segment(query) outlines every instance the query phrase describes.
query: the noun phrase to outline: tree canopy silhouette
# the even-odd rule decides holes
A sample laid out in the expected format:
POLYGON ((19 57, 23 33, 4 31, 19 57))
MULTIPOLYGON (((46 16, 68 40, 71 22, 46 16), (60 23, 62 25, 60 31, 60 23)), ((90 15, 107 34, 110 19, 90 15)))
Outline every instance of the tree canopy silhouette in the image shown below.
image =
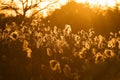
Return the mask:
POLYGON ((120 23, 119 24, 120 18, 120 11, 118 10, 118 6, 115 6, 117 7, 113 10, 110 9, 106 10, 106 14, 105 15, 101 12, 100 14, 99 9, 92 9, 90 8, 86 5, 78 3, 72 2, 69 3, 61 8, 60 10, 56 10, 52 15, 47 17, 46 20, 47 23, 47 20, 50 20, 50 24, 48 25, 53 26, 64 27, 65 23, 66 24, 72 25, 70 26, 72 27, 74 32, 76 32, 76 30, 83 29, 95 28, 93 29, 97 31, 95 32, 102 33, 106 33, 111 31, 114 32, 118 31, 120 28, 119 29, 120 23))

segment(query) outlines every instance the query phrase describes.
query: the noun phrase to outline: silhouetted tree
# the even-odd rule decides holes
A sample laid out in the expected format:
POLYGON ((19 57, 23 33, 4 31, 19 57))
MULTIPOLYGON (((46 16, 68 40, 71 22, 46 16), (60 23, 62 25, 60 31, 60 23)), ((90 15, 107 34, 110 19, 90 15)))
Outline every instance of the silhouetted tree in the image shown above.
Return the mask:
POLYGON ((14 14, 17 15, 15 17, 11 16, 7 17, 3 20, 1 20, 1 22, 3 25, 2 24, 3 28, 7 22, 8 24, 14 22, 18 23, 16 24, 21 24, 22 21, 29 23, 31 23, 31 22, 35 17, 35 15, 39 13, 41 11, 48 8, 49 6, 53 4, 58 2, 58 0, 51 1, 51 2, 44 7, 42 8, 38 5, 40 5, 40 3, 44 2, 41 0, 18 0, 21 5, 21 7, 17 6, 20 4, 14 2, 16 1, 12 0, 11 0, 11 2, 6 3, 2 2, 4 3, 0 3, 2 6, 0 8, 1 11, 7 10, 10 11, 11 10, 15 12, 14 14), (28 18, 27 16, 28 16, 27 12, 30 11, 30 9, 32 13, 31 14, 28 18), (37 7, 37 11, 36 9, 37 7))
POLYGON ((104 16, 103 13, 99 12, 99 9, 92 8, 94 9, 88 8, 90 7, 83 4, 72 2, 71 2, 61 8, 60 10, 56 10, 53 14, 49 16, 44 20, 42 21, 45 22, 51 26, 57 26, 63 28, 64 28, 64 25, 67 24, 71 25, 72 29, 73 27, 73 32, 75 32, 81 29, 85 29, 85 30, 90 28, 94 28, 95 32, 99 34, 106 33, 111 31, 116 32, 120 29, 120 22, 119 24, 120 18, 120 12, 117 7, 113 10, 110 9, 106 10, 106 14, 104 16), (49 24, 47 20, 49 20, 50 23, 49 24), (98 10, 98 12, 95 11, 98 10))

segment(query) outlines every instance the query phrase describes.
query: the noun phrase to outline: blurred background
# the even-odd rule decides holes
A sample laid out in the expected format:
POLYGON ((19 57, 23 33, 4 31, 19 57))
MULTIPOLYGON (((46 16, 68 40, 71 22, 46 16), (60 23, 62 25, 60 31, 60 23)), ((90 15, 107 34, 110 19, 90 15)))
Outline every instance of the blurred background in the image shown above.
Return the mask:
POLYGON ((0 80, 120 80, 120 0, 0 0, 0 80))

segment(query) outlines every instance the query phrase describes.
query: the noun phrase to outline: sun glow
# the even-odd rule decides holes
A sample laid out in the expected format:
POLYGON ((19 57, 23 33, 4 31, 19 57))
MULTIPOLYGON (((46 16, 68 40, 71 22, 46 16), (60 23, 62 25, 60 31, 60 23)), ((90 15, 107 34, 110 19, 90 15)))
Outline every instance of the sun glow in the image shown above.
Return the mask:
POLYGON ((74 0, 75 2, 80 3, 86 4, 90 6, 88 7, 94 8, 98 8, 102 9, 113 8, 117 5, 119 8, 120 4, 120 0, 74 0))
MULTIPOLYGON (((78 3, 84 4, 88 6, 90 6, 88 7, 95 9, 93 8, 97 9, 95 8, 102 10, 100 11, 105 10, 109 9, 107 8, 114 9, 116 5, 117 5, 120 10, 120 0, 46 0, 42 0, 38 5, 37 9, 36 7, 35 10, 29 10, 27 12, 27 16, 31 15, 31 13, 32 13, 36 10, 39 10, 40 12, 44 17, 48 16, 50 12, 56 11, 54 10, 56 9, 60 9, 61 7, 62 6, 67 4, 68 2, 73 1, 77 2, 78 3), (44 9, 42 10, 39 9, 44 9), (55 3, 53 2, 55 1, 55 3)), ((23 7, 21 2, 20 1, 26 2, 25 1, 27 0, 13 0, 15 5, 20 8, 20 11, 18 11, 22 13, 22 7, 23 7)), ((27 2, 28 6, 29 6, 33 4, 35 4, 41 0, 28 0, 28 4, 27 2)), ((11 3, 11 0, 1 0, 3 1, 0 0, 0 2, 9 3, 11 3)))

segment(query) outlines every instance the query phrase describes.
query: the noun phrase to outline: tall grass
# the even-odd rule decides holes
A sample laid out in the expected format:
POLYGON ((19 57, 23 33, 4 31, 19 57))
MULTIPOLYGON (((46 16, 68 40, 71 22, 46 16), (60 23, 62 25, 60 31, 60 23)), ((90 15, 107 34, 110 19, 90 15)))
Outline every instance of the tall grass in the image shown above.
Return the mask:
MULTIPOLYGON (((91 72, 89 75, 87 71, 95 71, 96 74, 100 74, 101 75, 100 71, 97 72, 98 68, 99 69, 104 72, 103 65, 105 68, 107 64, 107 67, 117 68, 115 72, 113 71, 114 74, 119 73, 119 68, 118 68, 120 60, 120 32, 116 33, 114 33, 110 32, 108 36, 102 35, 96 35, 94 30, 90 29, 88 31, 82 30, 81 30, 76 33, 72 33, 72 29, 69 25, 65 25, 65 27, 63 30, 58 28, 55 26, 54 28, 50 27, 45 27, 41 28, 41 25, 37 25, 34 23, 29 24, 31 25, 21 25, 17 26, 14 22, 13 25, 6 25, 6 28, 3 30, 0 29, 0 43, 1 51, 0 49, 1 56, 0 54, 1 58, 2 61, 7 60, 11 59, 10 61, 8 61, 10 66, 12 64, 16 65, 13 63, 11 63, 15 58, 17 60, 19 57, 21 61, 22 60, 24 54, 25 61, 30 60, 23 66, 28 68, 26 68, 26 72, 31 71, 29 72, 34 72, 34 68, 35 68, 41 73, 37 73, 43 76, 47 75, 48 78, 46 79, 53 80, 64 80, 62 79, 69 80, 78 80, 83 79, 81 80, 86 80, 86 76, 88 77, 87 80, 95 80, 97 75, 91 72), (30 65, 31 63, 33 66, 33 68, 29 68, 30 65), (48 72, 44 69, 48 68, 48 72), (58 75, 62 75, 62 77, 58 77, 58 75), (11 58, 12 55, 13 57, 14 59, 12 59, 11 58), (48 75, 48 73, 53 73, 51 74, 48 75), (39 68, 35 67, 39 66, 39 68), (4 52, 7 51, 9 52, 4 52), (21 55, 22 57, 19 56, 21 55), (39 63, 38 65, 36 64, 39 63), (39 70, 40 67, 40 72, 39 70)), ((101 76, 104 78, 100 79, 101 80, 107 80, 107 76, 106 74, 101 76)), ((112 80, 117 80, 118 77, 114 76, 116 78, 112 78, 112 80)), ((36 78, 32 77, 30 77, 34 80, 36 78)), ((112 70, 110 68, 108 72, 112 70)), ((108 73, 110 74, 108 75, 114 75, 112 74, 108 73)), ((42 77, 43 79, 44 80, 44 77, 42 77)), ((108 78, 109 79, 112 77, 108 78)))

